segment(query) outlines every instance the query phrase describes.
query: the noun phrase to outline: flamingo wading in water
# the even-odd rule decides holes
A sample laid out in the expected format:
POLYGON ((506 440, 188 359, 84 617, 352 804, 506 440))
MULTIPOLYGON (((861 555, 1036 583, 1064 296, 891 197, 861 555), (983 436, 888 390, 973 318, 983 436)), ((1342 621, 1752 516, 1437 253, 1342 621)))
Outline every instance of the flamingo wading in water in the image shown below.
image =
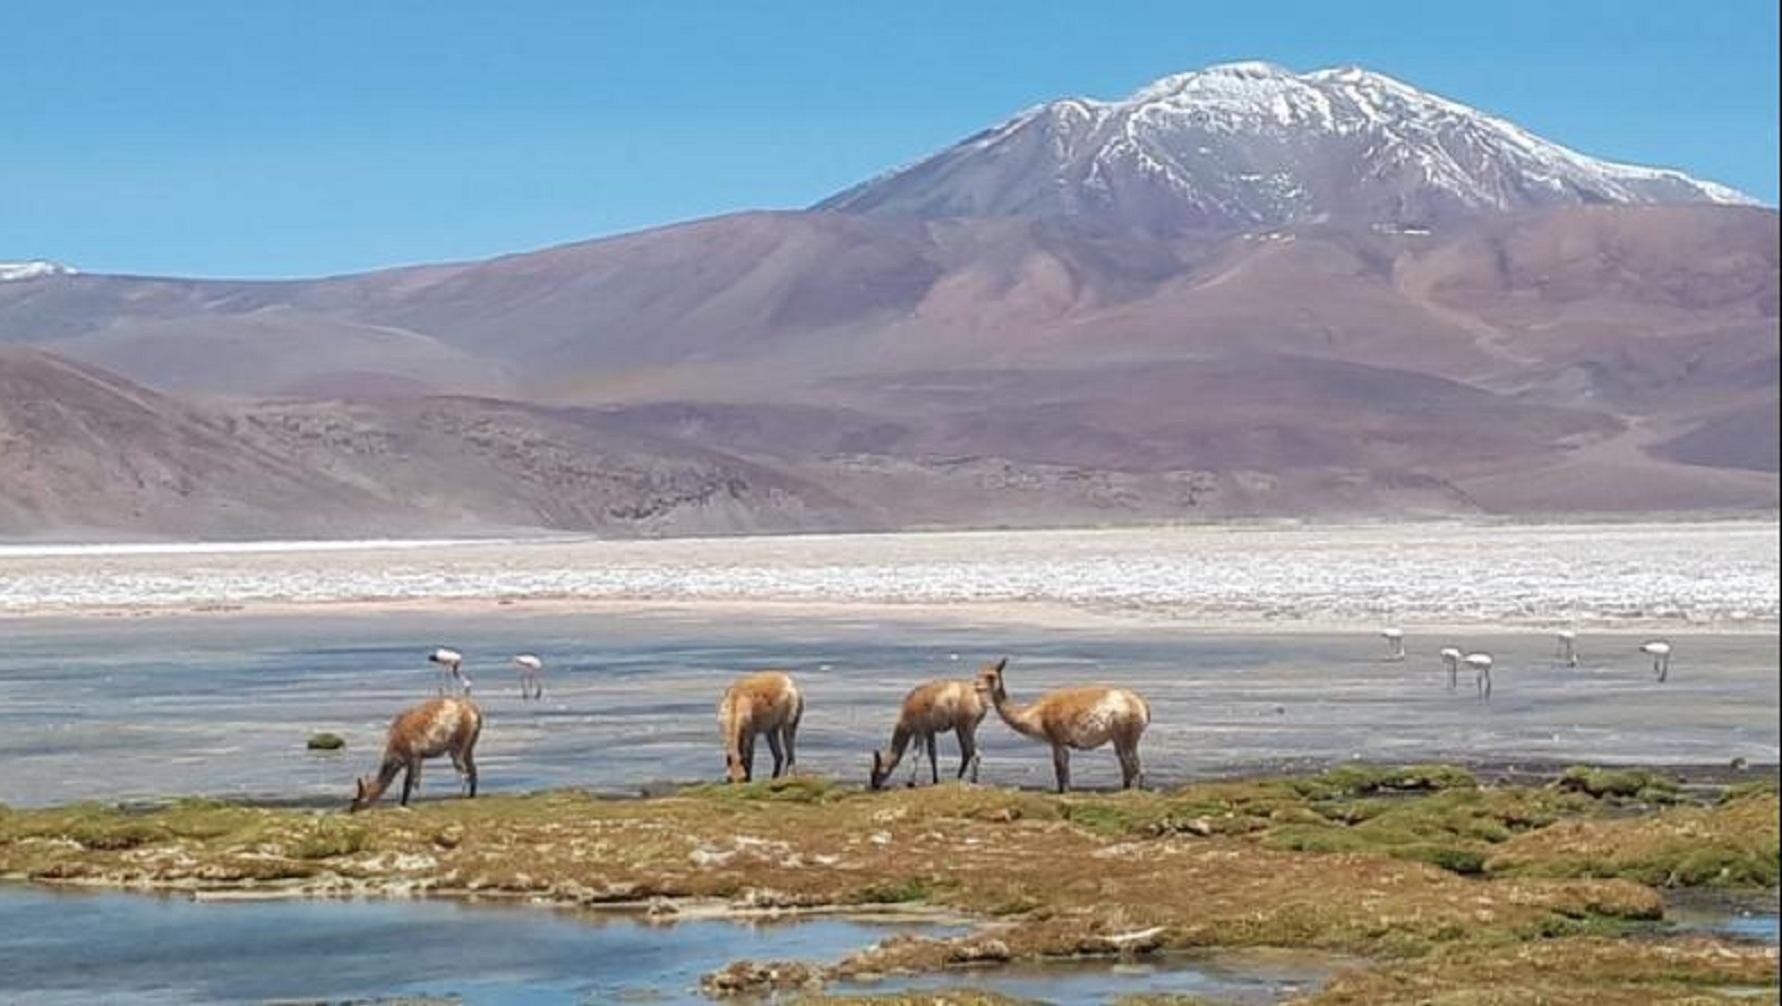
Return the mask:
POLYGON ((1671 658, 1672 648, 1670 642, 1663 640, 1653 640, 1645 643, 1640 647, 1640 651, 1653 657, 1653 669, 1659 682, 1663 682, 1667 680, 1671 658))
POLYGON ((1403 631, 1395 626, 1381 630, 1381 636, 1386 640, 1388 654, 1386 659, 1390 661, 1403 661, 1406 656, 1403 631))
POLYGON ((1492 687, 1491 671, 1493 663, 1493 659, 1488 653, 1477 652, 1466 655, 1462 661, 1469 667, 1473 669, 1475 674, 1475 685, 1479 698, 1486 700, 1490 698, 1492 687))
POLYGON ((1579 662, 1576 646, 1576 632, 1569 630, 1562 630, 1556 633, 1556 642, 1557 646, 1556 655, 1564 666, 1574 668, 1578 666, 1579 662))
POLYGON ((462 671, 463 656, 458 650, 442 647, 430 653, 428 660, 442 668, 441 695, 447 695, 455 688, 465 695, 470 695, 472 682, 462 671))
POLYGON ((1447 686, 1450 691, 1457 689, 1457 682, 1459 666, 1463 658, 1462 651, 1454 647, 1445 647, 1439 653, 1447 674, 1447 686))
POLYGON ((514 656, 511 660, 519 675, 522 699, 541 699, 543 694, 541 675, 544 662, 536 655, 527 653, 514 656))

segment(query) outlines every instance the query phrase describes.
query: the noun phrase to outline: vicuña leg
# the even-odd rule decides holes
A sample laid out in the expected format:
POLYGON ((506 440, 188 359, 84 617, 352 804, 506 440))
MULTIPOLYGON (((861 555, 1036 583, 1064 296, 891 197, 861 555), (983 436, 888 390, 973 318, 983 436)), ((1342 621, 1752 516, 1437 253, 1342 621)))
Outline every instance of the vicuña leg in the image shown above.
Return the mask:
POLYGON ((1116 752, 1122 771, 1122 789, 1129 789, 1142 785, 1142 772, 1137 747, 1137 738, 1126 738, 1116 743, 1116 752))
POLYGON ((975 784, 978 780, 978 769, 979 757, 976 750, 975 736, 968 728, 961 726, 955 730, 961 753, 961 761, 957 777, 964 780, 969 774, 969 781, 975 784))
POLYGON ((1053 757, 1057 792, 1064 793, 1068 791, 1070 786, 1070 758, 1069 749, 1061 744, 1053 744, 1053 757))
POLYGON ((789 776, 796 767, 796 735, 802 711, 787 724, 782 729, 786 755, 786 772, 789 776))
POLYGON ((778 779, 781 775, 785 764, 785 754, 780 732, 776 730, 767 731, 767 741, 773 760, 772 778, 778 779))

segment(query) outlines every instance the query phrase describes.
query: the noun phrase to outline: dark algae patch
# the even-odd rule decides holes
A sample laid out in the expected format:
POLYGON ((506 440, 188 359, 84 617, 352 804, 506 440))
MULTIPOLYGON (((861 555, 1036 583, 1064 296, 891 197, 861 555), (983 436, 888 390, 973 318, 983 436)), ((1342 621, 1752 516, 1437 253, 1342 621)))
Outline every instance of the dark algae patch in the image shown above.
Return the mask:
POLYGON ((189 800, 142 813, 91 805, 0 812, 0 873, 15 879, 166 890, 509 896, 567 905, 646 907, 653 913, 887 909, 940 911, 980 920, 966 937, 898 937, 834 962, 737 962, 707 986, 726 995, 778 989, 808 1002, 1010 1002, 986 992, 822 998, 821 987, 837 979, 993 967, 1004 961, 1144 958, 1206 948, 1265 947, 1338 952, 1362 959, 1305 1001, 1323 1003, 1714 1002, 1774 986, 1775 948, 1661 929, 1663 888, 1772 889, 1778 880, 1777 793, 1760 785, 1697 796, 1652 773, 1579 769, 1542 783, 1491 786, 1456 768, 1348 766, 1321 774, 1199 783, 1164 792, 1051 794, 949 785, 872 794, 810 778, 703 788, 639 800, 602 800, 575 791, 420 802, 410 812, 384 806, 356 816, 189 800))

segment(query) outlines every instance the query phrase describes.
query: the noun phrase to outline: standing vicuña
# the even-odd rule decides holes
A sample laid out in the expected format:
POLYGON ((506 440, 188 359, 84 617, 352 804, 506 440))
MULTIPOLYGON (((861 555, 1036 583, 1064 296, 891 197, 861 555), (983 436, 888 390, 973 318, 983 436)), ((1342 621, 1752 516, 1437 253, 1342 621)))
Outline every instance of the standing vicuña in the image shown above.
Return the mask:
POLYGON ((976 679, 976 690, 992 704, 1002 719, 1017 732, 1052 746, 1057 789, 1062 793, 1069 789, 1069 750, 1090 750, 1112 742, 1121 766, 1123 789, 1143 783, 1137 744, 1150 721, 1149 704, 1135 692, 1122 688, 1092 686, 1054 690, 1026 707, 1012 706, 1004 688, 1003 674, 1007 658, 981 668, 976 679))
POLYGON ((474 798, 477 788, 477 772, 473 752, 484 720, 477 706, 467 699, 451 697, 433 699, 405 711, 396 717, 389 730, 384 756, 376 776, 357 779, 357 792, 350 809, 356 812, 380 799, 399 772, 404 772, 401 804, 406 806, 419 778, 423 759, 448 755, 464 782, 468 796, 474 798))
POLYGON ((725 746, 727 780, 731 782, 751 781, 756 735, 765 734, 774 759, 772 777, 777 778, 784 772, 789 773, 795 765, 796 732, 804 709, 803 697, 790 676, 784 672, 770 671, 746 676, 733 683, 726 691, 719 705, 719 720, 725 746))
POLYGON ((977 782, 979 757, 976 749, 975 732, 987 712, 987 705, 971 681, 931 681, 918 686, 906 695, 888 750, 874 751, 870 782, 871 789, 880 789, 895 770, 912 739, 921 742, 911 776, 912 786, 924 751, 930 763, 932 782, 939 783, 935 734, 951 730, 956 734, 962 757, 957 777, 977 782))

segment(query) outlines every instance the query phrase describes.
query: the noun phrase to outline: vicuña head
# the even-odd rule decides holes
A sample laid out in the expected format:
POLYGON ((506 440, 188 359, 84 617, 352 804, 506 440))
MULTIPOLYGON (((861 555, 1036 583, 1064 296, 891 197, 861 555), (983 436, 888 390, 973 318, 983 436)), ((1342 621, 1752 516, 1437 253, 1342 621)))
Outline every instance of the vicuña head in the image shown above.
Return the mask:
POLYGON ((987 663, 981 666, 975 678, 975 689, 979 694, 988 698, 1005 695, 1003 675, 1008 659, 1004 657, 992 663, 987 663))

